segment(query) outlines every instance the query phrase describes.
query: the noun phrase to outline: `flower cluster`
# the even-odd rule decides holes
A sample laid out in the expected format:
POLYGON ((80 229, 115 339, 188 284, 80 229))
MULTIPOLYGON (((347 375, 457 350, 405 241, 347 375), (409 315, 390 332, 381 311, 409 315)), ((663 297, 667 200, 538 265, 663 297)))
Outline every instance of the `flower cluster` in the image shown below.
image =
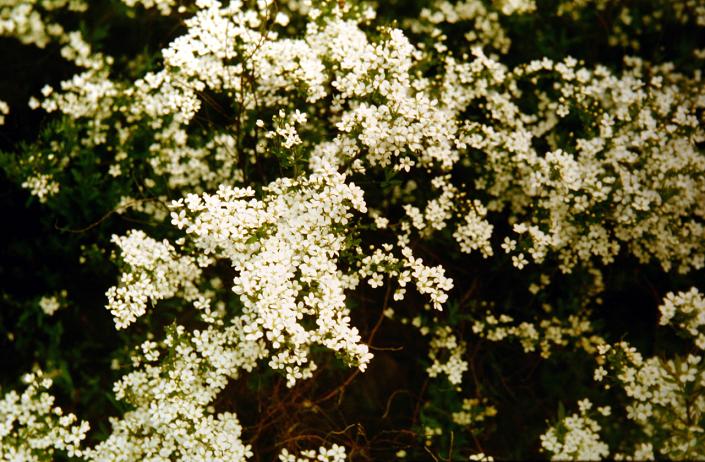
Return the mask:
POLYGON ((623 247, 641 261, 657 260, 667 270, 674 266, 681 272, 702 267, 705 259, 699 244, 704 232, 701 203, 705 188, 703 158, 697 144, 705 136, 697 115, 703 103, 699 76, 690 77, 672 72, 668 66, 650 68, 649 78, 645 76, 647 64, 637 58, 626 58, 623 75, 616 75, 604 67, 589 69, 571 57, 559 63, 544 58, 510 70, 476 50, 476 60, 466 64, 452 63, 463 85, 458 89, 461 100, 469 103, 485 96, 477 93, 478 85, 493 93, 485 110, 490 123, 466 122, 460 139, 469 150, 481 152, 487 163, 476 185, 496 198, 487 205, 490 210, 509 209, 513 216, 515 236, 521 243, 515 266, 524 267, 524 254, 528 253, 536 263, 542 263, 551 253, 557 257, 562 271, 569 272, 578 264, 589 264, 596 256, 604 265, 611 262, 623 247), (548 82, 551 91, 536 90, 535 113, 522 112, 523 98, 516 86, 520 81, 540 86, 548 82), (590 119, 590 125, 578 125, 570 137, 558 142, 555 134, 566 124, 590 119), (539 139, 549 147, 542 151, 536 149, 539 139))
POLYGON ((462 382, 462 376, 464 372, 468 370, 468 363, 463 359, 466 349, 465 343, 452 333, 452 329, 448 326, 442 326, 436 329, 430 342, 429 357, 431 364, 426 370, 430 377, 435 377, 442 373, 446 375, 450 383, 459 386, 462 382))
POLYGON ((22 187, 28 189, 30 193, 38 199, 41 203, 45 203, 49 198, 56 195, 60 189, 60 185, 51 175, 45 174, 37 174, 39 175, 29 177, 22 183, 22 187))
POLYGON ((625 408, 628 418, 638 424, 643 434, 643 443, 651 443, 655 452, 669 458, 678 459, 688 459, 701 455, 705 442, 700 425, 701 420, 705 414, 705 370, 702 364, 702 356, 694 354, 666 359, 652 357, 645 359, 634 347, 623 341, 613 345, 604 345, 599 348, 601 365, 595 371, 595 379, 605 383, 605 387, 609 388, 615 383, 623 390, 627 398, 625 408))
POLYGON ((7 392, 0 402, 0 457, 4 460, 35 462, 54 460, 54 454, 59 451, 71 457, 82 457, 81 441, 85 439, 89 426, 88 422, 78 420, 74 414, 64 412, 61 407, 55 405, 55 398, 48 391, 53 381, 41 372, 28 373, 22 378, 27 387, 20 395, 14 391, 7 392))
POLYGON ((3 125, 5 122, 5 117, 10 113, 10 109, 8 105, 5 101, 0 100, 0 125, 3 125))
MULTIPOLYGON (((241 370, 252 370, 266 351, 260 342, 249 340, 239 319, 227 323, 215 313, 203 317, 212 323, 208 328, 188 333, 182 325, 171 328, 160 343, 148 341, 141 345, 141 354, 133 360, 135 366, 142 366, 123 377, 114 387, 117 398, 126 401, 134 408, 119 418, 111 418, 112 431, 107 439, 86 451, 87 460, 103 462, 125 459, 132 460, 187 461, 200 460, 225 461, 240 461, 252 456, 251 448, 240 440, 242 428, 236 415, 230 412, 214 412, 213 402, 231 378, 237 378, 241 370), (152 442, 148 445, 144 444, 145 439, 152 442)), ((201 299, 197 308, 206 313, 210 312, 207 302, 201 299)))
POLYGON ((678 24, 685 25, 694 23, 701 26, 705 25, 705 6, 697 0, 684 0, 680 2, 670 2, 666 0, 659 0, 642 4, 619 3, 606 0, 563 0, 559 3, 557 11, 558 15, 569 17, 574 20, 578 20, 582 16, 590 14, 603 14, 606 10, 614 8, 611 13, 615 19, 609 26, 609 32, 607 36, 609 45, 639 50, 642 43, 640 35, 645 35, 650 32, 659 32, 663 30, 664 16, 673 17, 678 24))
POLYGON ((329 449, 323 446, 317 450, 306 450, 302 451, 297 455, 289 453, 289 451, 285 449, 281 451, 278 458, 280 462, 344 462, 346 459, 346 452, 344 447, 336 444, 333 444, 329 449))
POLYGON ((661 315, 659 322, 662 325, 672 324, 693 340, 699 349, 705 350, 705 333, 702 328, 705 327, 705 298, 701 292, 693 286, 690 290, 676 293, 670 292, 665 296, 663 302, 659 307, 661 315))
MULTIPOLYGON (((609 448, 600 438, 599 433, 601 426, 589 414, 592 404, 589 400, 585 399, 579 402, 579 412, 566 417, 561 420, 541 436, 541 445, 543 450, 551 454, 551 460, 601 460, 609 456, 609 448)), ((602 412, 609 414, 609 409, 603 409, 602 412)))
POLYGON ((41 309, 47 316, 51 316, 63 306, 65 306, 65 300, 67 296, 67 291, 63 290, 57 295, 44 296, 40 298, 38 303, 41 309))
POLYGON ((356 328, 351 326, 344 291, 355 287, 358 281, 354 274, 347 274, 339 268, 338 260, 349 244, 343 231, 352 217, 351 210, 366 211, 362 191, 329 166, 322 165, 306 178, 295 180, 281 179, 267 186, 262 200, 255 199, 252 188, 239 189, 222 186, 215 195, 190 196, 173 204, 172 223, 185 231, 199 251, 212 258, 227 259, 237 273, 232 288, 243 304, 242 318, 248 337, 253 340, 264 338, 272 347, 269 366, 286 371, 289 387, 299 379, 310 377, 316 365, 307 358, 310 345, 320 344, 345 356, 363 371, 371 357, 356 328))
POLYGON ((481 400, 476 398, 465 398, 462 403, 461 411, 453 412, 452 417, 453 422, 459 425, 469 427, 480 427, 484 422, 486 418, 495 416, 497 412, 496 408, 488 403, 485 399, 481 400))
POLYGON ((518 324, 510 315, 502 314, 498 317, 488 311, 484 317, 475 321, 472 328, 474 334, 491 341, 498 342, 510 339, 517 339, 526 353, 539 349, 542 357, 549 358, 554 349, 574 346, 592 354, 596 351, 596 347, 605 342, 601 337, 592 333, 593 326, 587 317, 575 315, 569 315, 565 318, 553 317, 542 319, 536 323, 524 321, 518 324))
POLYGON ((127 268, 121 275, 119 285, 111 287, 106 294, 108 301, 107 307, 113 315, 117 329, 127 327, 139 317, 145 314, 149 303, 154 303, 177 295, 188 301, 194 301, 199 294, 194 282, 200 277, 200 270, 195 258, 178 254, 173 246, 167 241, 159 242, 147 236, 142 231, 131 231, 125 237, 114 236, 113 241, 121 248, 121 258, 127 268))

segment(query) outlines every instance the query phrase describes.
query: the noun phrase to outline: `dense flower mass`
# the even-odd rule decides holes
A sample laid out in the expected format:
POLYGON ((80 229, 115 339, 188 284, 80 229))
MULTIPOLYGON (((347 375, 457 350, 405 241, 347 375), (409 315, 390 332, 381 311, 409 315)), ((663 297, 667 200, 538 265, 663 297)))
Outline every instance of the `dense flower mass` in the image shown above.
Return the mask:
POLYGON ((416 0, 405 3, 343 0, 0 0, 0 53, 40 56, 51 72, 0 80, 0 164, 3 186, 26 202, 27 230, 15 232, 0 260, 1 346, 10 372, 33 370, 19 383, 11 373, 0 380, 0 459, 18 461, 200 461, 492 460, 546 457, 556 460, 705 459, 705 176, 705 2, 586 0, 416 0), (32 279, 31 297, 13 284, 32 279))

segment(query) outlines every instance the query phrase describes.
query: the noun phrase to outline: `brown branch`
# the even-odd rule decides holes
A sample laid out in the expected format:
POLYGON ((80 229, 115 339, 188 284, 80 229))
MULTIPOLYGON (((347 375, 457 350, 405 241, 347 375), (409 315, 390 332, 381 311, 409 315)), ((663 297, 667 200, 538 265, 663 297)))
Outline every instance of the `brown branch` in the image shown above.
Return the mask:
POLYGON ((424 446, 423 446, 426 452, 432 457, 435 462, 439 462, 439 460, 430 450, 425 444, 424 446))
POLYGON ((414 425, 417 419, 419 413, 422 400, 424 394, 428 385, 429 379, 429 377, 427 376, 422 386, 420 393, 418 397, 413 416, 412 417, 412 426, 414 425))
POLYGON ((448 461, 451 462, 452 462, 452 457, 454 441, 454 433, 451 429, 450 434, 450 441, 448 457, 448 461))
POLYGON ((398 394, 403 393, 407 393, 411 394, 410 390, 400 389, 399 390, 395 390, 389 397, 387 400, 384 414, 382 415, 382 419, 388 418, 387 417, 391 408, 391 403, 394 397, 398 394))
MULTIPOLYGON (((367 342, 368 346, 371 343, 381 325, 384 318, 384 313, 387 309, 392 287, 391 283, 388 283, 381 312, 379 317, 372 329, 368 337, 367 342)), ((340 385, 316 401, 317 404, 328 400, 340 393, 341 395, 344 390, 361 372, 358 368, 340 385)))
POLYGON ((109 211, 96 221, 82 228, 77 229, 73 229, 66 227, 60 227, 56 222, 54 226, 56 230, 64 232, 75 233, 82 233, 96 227, 106 220, 112 215, 120 212, 129 208, 133 205, 143 202, 147 202, 151 201, 159 203, 168 208, 169 207, 160 200, 156 198, 144 198, 142 199, 134 199, 126 203, 115 207, 109 211))

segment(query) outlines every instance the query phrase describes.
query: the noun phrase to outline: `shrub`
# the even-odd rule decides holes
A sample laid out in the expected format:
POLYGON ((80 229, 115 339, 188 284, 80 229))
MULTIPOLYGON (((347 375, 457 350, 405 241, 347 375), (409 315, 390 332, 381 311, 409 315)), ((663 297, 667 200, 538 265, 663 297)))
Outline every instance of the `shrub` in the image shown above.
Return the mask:
POLYGON ((280 461, 553 459, 696 459, 705 457, 705 396, 703 270, 705 263, 705 91, 703 80, 705 2, 582 0, 492 0, 389 2, 286 0, 0 0, 0 46, 11 69, 0 81, 0 162, 8 219, 0 266, 2 356, 9 358, 1 380, 0 456, 6 460, 167 461, 276 460, 280 461))

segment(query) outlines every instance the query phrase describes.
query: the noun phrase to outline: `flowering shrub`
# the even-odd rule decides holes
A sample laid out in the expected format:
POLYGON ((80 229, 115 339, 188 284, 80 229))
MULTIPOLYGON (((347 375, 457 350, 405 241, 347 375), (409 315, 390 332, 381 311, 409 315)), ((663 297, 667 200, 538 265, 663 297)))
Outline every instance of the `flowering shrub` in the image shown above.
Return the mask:
POLYGON ((484 0, 389 2, 341 0, 0 0, 0 48, 13 68, 0 79, 0 164, 7 220, 0 262, 0 345, 5 364, 0 382, 0 455, 4 460, 183 461, 503 460, 544 457, 559 460, 705 458, 705 299, 702 294, 705 262, 705 4, 701 1, 484 0))

